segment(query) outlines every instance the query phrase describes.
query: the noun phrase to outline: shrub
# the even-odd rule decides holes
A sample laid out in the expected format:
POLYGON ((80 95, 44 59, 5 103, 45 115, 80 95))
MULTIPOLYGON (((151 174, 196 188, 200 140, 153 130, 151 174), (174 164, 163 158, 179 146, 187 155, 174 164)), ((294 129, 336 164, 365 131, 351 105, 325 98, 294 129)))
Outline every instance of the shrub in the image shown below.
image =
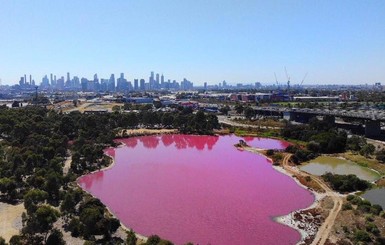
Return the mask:
POLYGON ((352 210, 352 205, 349 203, 344 203, 342 207, 343 210, 352 210))
POLYGON ((370 213, 371 213, 375 215, 380 215, 380 214, 383 210, 382 206, 378 205, 379 204, 375 204, 371 206, 370 213))
POLYGON ((370 235, 365 231, 361 230, 357 230, 354 234, 354 238, 356 241, 369 242, 371 241, 370 235))
POLYGON ((365 228, 367 229, 365 230, 375 235, 381 234, 380 233, 380 232, 377 226, 373 223, 369 222, 370 223, 367 223, 365 228))
POLYGON ((270 149, 266 151, 266 155, 268 156, 272 156, 274 154, 274 150, 270 149))
POLYGON ((348 195, 347 197, 347 201, 349 201, 349 202, 353 200, 354 198, 355 200, 355 196, 353 195, 348 195))

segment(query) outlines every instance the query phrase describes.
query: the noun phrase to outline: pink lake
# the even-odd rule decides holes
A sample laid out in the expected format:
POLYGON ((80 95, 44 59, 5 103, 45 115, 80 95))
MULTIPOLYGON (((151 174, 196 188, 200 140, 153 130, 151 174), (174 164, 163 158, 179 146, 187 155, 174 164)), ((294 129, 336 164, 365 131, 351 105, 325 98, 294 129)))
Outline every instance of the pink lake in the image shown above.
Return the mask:
POLYGON ((78 181, 82 188, 98 198, 128 227, 145 236, 156 234, 179 245, 189 242, 202 245, 267 244, 296 244, 300 239, 300 234, 293 229, 275 222, 274 217, 287 214, 295 210, 307 207, 314 201, 314 196, 308 191, 297 185, 293 179, 273 169, 271 162, 262 156, 245 151, 239 151, 233 145, 244 139, 250 146, 267 149, 284 149, 289 143, 271 139, 253 138, 242 138, 234 136, 163 135, 131 138, 119 140, 124 146, 106 149, 106 153, 114 157, 116 164, 110 169, 81 177, 78 181))

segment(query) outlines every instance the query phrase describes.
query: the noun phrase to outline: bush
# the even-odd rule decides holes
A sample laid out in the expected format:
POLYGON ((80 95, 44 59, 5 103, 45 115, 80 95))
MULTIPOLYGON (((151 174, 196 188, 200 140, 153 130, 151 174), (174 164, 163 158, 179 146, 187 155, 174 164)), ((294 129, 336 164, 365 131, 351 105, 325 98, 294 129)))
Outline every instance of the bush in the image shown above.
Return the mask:
POLYGON ((383 210, 382 206, 378 205, 379 204, 376 204, 372 205, 370 209, 370 213, 374 214, 375 215, 380 215, 380 214, 383 210))
POLYGON ((342 228, 345 234, 349 234, 349 230, 347 226, 342 226, 342 228))
POLYGON ((349 202, 353 200, 354 198, 355 200, 355 196, 353 195, 348 195, 347 197, 347 201, 349 201, 349 202))
POLYGON ((371 241, 370 235, 365 231, 361 230, 357 230, 354 234, 354 238, 356 241, 369 242, 371 241))
POLYGON ((149 245, 157 245, 160 241, 161 240, 159 236, 157 235, 153 235, 149 236, 146 243, 144 244, 149 245))
POLYGON ((286 147, 285 151, 289 153, 290 153, 294 154, 299 148, 300 150, 299 146, 293 145, 288 145, 290 146, 286 147))
POLYGON ((374 218, 372 214, 368 214, 365 218, 365 220, 369 222, 373 222, 374 220, 374 218))
POLYGON ((370 223, 367 223, 365 228, 367 229, 365 230, 375 235, 381 234, 380 233, 380 232, 377 226, 373 223, 369 222, 370 223))
POLYGON ((0 236, 0 245, 6 245, 6 242, 4 238, 0 236))
POLYGON ((361 197, 353 195, 350 195, 348 196, 349 199, 349 196, 350 196, 350 200, 348 199, 348 201, 355 205, 356 205, 360 204, 363 200, 362 201, 361 197))
POLYGON ((315 152, 319 152, 320 150, 320 144, 314 141, 312 141, 308 143, 307 148, 309 151, 315 152))
POLYGON ((46 243, 46 245, 62 245, 66 244, 63 238, 63 235, 61 231, 57 229, 53 229, 51 233, 48 237, 46 243))
POLYGON ((271 149, 270 149, 266 151, 266 155, 268 156, 272 156, 273 155, 275 151, 271 149))
POLYGON ((359 203, 361 204, 358 204, 357 210, 358 210, 365 213, 369 213, 371 209, 371 206, 367 204, 363 203, 359 203))
POLYGON ((329 182, 333 189, 339 192, 344 193, 356 191, 363 191, 371 187, 370 183, 364 180, 359 179, 356 175, 341 175, 329 173, 325 173, 327 174, 322 175, 322 177, 325 181, 329 182))
POLYGON ((127 245, 136 245, 137 239, 137 238, 133 230, 129 230, 131 231, 127 231, 127 235, 126 242, 127 245))
POLYGON ((349 203, 345 203, 344 205, 343 203, 342 209, 345 210, 352 210, 352 205, 349 203))

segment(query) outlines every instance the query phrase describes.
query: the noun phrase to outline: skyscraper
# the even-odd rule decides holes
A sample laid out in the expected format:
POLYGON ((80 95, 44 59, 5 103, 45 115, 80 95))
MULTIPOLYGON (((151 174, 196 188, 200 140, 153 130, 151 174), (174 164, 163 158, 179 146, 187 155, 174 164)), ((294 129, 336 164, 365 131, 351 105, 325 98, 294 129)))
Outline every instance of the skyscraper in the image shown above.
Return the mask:
POLYGON ((112 91, 111 92, 115 91, 115 79, 114 74, 111 74, 109 81, 108 87, 108 91, 112 91))
POLYGON ((158 74, 157 72, 156 77, 155 89, 158 89, 159 87, 160 81, 159 72, 158 74))
POLYGON ((164 76, 162 73, 161 78, 161 88, 164 88, 164 76))
POLYGON ((70 74, 71 73, 67 72, 67 78, 66 83, 69 84, 70 82, 70 74))
POLYGON ((24 81, 24 77, 20 77, 19 84, 21 86, 23 86, 25 82, 24 81))
POLYGON ((154 77, 154 73, 152 70, 151 75, 149 81, 150 90, 151 89, 155 88, 154 87, 155 81, 154 77))
POLYGON ((141 91, 145 90, 145 79, 140 79, 140 90, 143 90, 141 91))
POLYGON ((138 79, 134 79, 134 90, 138 90, 139 88, 139 83, 138 85, 139 80, 138 79))

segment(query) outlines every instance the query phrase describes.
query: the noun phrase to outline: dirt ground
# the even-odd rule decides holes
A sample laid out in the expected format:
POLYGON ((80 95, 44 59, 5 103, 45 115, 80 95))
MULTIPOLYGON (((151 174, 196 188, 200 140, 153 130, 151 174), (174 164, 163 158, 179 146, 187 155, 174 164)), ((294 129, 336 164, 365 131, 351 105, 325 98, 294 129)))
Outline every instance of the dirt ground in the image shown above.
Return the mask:
POLYGON ((5 203, 0 203, 0 236, 2 237, 8 242, 11 237, 18 234, 22 227, 22 220, 21 216, 24 211, 25 211, 23 203, 15 205, 13 205, 5 203))

